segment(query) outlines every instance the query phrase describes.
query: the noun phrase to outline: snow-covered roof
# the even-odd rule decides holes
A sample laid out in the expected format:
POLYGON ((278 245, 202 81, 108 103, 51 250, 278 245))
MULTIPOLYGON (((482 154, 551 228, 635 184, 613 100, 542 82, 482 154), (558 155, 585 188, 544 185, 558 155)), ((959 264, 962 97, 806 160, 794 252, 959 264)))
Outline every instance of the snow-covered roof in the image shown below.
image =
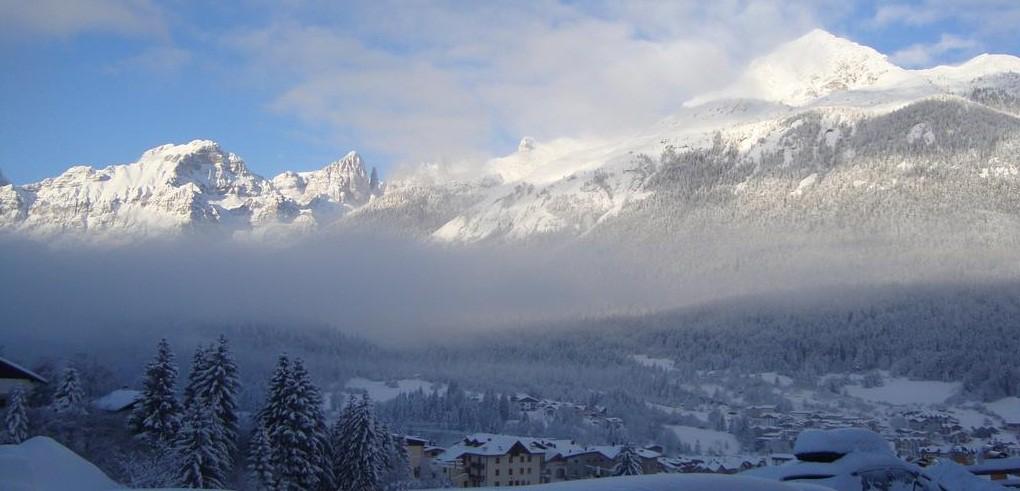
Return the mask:
POLYGON ((0 357, 0 379, 27 379, 42 383, 47 383, 47 381, 44 377, 5 358, 0 357))
POLYGON ((33 437, 18 445, 0 445, 0 472, 5 490, 64 491, 71 489, 78 491, 104 491, 120 487, 97 467, 49 437, 33 437))
POLYGON ((1020 457, 1012 458, 990 459, 983 462, 967 466, 967 470, 976 474, 986 474, 1004 472, 1016 473, 1020 472, 1020 457))
POLYGON ((98 399, 93 402, 93 406, 101 410, 112 412, 118 412, 130 407, 142 397, 141 391, 129 389, 117 389, 98 399))
POLYGON ((871 431, 857 428, 842 428, 829 430, 817 430, 811 429, 802 431, 798 436, 794 445, 794 454, 803 460, 808 460, 803 457, 809 455, 822 455, 827 454, 835 456, 845 455, 856 452, 892 453, 889 443, 879 435, 871 431))

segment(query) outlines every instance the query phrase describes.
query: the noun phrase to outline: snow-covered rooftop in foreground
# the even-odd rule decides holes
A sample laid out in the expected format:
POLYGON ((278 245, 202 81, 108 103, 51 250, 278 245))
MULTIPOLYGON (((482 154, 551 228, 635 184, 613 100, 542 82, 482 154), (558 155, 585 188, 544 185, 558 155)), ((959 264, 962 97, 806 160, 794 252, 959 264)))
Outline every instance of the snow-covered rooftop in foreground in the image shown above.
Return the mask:
POLYGON ((97 467, 49 437, 34 437, 18 445, 0 445, 0 489, 7 491, 103 491, 121 487, 108 477, 97 467))

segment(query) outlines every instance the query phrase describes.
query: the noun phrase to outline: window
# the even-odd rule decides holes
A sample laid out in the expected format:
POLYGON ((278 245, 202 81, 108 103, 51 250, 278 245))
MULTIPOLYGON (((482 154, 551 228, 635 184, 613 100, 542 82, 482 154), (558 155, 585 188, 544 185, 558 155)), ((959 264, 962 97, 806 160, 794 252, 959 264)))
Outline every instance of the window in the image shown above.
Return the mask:
POLYGON ((498 464, 500 463, 500 457, 496 457, 495 459, 495 463, 498 464))
POLYGON ((500 469, 497 468, 495 471, 495 476, 499 476, 500 474, 500 469))
POLYGON ((513 468, 509 468, 508 470, 508 474, 511 475, 513 475, 513 468))
POLYGON ((527 462, 532 462, 532 457, 533 456, 529 455, 527 457, 527 462))

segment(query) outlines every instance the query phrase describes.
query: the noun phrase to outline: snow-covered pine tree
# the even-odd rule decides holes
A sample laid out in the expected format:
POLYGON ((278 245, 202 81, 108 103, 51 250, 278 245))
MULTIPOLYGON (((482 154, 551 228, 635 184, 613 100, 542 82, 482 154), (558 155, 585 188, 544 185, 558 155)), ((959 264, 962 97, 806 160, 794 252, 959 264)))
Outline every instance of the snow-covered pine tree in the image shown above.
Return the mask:
POLYGON ((633 447, 629 445, 624 445, 615 459, 615 465, 613 471, 613 476, 641 475, 643 471, 639 457, 633 447))
POLYGON ((186 412, 195 406, 195 400, 198 396, 198 390, 200 382, 200 375, 204 372, 207 365, 208 353, 211 349, 203 347, 198 347, 193 355, 191 368, 188 376, 188 380, 183 392, 183 405, 186 412))
POLYGON ((267 405, 264 421, 272 449, 272 468, 277 489, 311 490, 330 485, 330 471, 325 467, 327 451, 324 419, 321 408, 321 396, 311 383, 301 361, 297 358, 290 369, 286 366, 285 357, 281 357, 280 377, 274 376, 271 391, 271 400, 267 405))
POLYGON ((339 489, 345 491, 366 491, 379 489, 386 460, 383 435, 378 434, 380 427, 375 421, 372 411, 370 399, 365 395, 361 398, 352 398, 341 417, 337 422, 332 434, 334 439, 332 446, 334 450, 333 467, 339 489))
POLYGON ((383 459, 382 466, 383 470, 382 481, 384 488, 391 491, 395 490, 406 489, 411 479, 409 457, 402 437, 394 434, 389 427, 377 419, 378 428, 377 432, 382 439, 383 459))
POLYGON ((249 466, 250 478, 255 488, 259 490, 269 490, 273 489, 274 479, 272 465, 272 447, 270 443, 269 437, 264 427, 258 423, 249 443, 249 466))
POLYGON ((173 354, 166 339, 162 339, 159 343, 156 357, 147 365, 141 400, 137 403, 130 416, 128 423, 134 433, 162 442, 172 442, 181 426, 182 410, 177 399, 175 385, 178 371, 173 354))
POLYGON ((176 450, 179 466, 178 479, 181 486, 196 488, 222 488, 224 484, 224 461, 228 458, 221 445, 216 441, 218 429, 213 417, 211 409, 200 404, 196 404, 188 408, 176 442, 176 450))
POLYGON ((309 375, 300 358, 294 360, 292 367, 292 375, 298 397, 306 401, 305 416, 309 423, 308 428, 309 433, 313 438, 309 441, 312 445, 309 456, 316 468, 320 469, 319 481, 323 487, 333 488, 334 481, 331 468, 329 464, 329 429, 323 409, 323 398, 319 389, 313 384, 309 375))
POLYGON ((216 345, 205 352, 203 363, 194 379, 193 396, 211 409, 212 415, 220 430, 217 434, 218 443, 223 447, 228 457, 226 464, 228 473, 232 465, 232 457, 237 450, 238 422, 236 397, 240 386, 237 366, 229 350, 228 342, 224 336, 220 336, 216 345))
POLYGON ((78 371, 72 367, 66 367, 62 373, 60 383, 53 395, 52 407, 55 412, 63 414, 85 414, 84 402, 85 396, 78 371))
POLYGON ((28 438, 28 419, 26 411, 26 395, 22 389, 18 388, 10 392, 8 406, 5 415, 5 429, 7 437, 7 441, 14 444, 19 444, 28 438))
POLYGON ((281 355, 278 359, 277 365, 271 378, 267 393, 267 400, 257 415, 257 419, 270 436, 283 419, 285 413, 284 398, 288 389, 292 383, 292 376, 289 358, 285 355, 281 355))

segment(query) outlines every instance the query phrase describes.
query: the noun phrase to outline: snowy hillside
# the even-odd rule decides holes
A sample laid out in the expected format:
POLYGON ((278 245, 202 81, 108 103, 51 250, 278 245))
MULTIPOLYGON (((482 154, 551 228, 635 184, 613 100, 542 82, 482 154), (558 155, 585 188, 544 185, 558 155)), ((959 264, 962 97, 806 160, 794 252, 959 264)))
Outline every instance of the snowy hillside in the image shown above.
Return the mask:
POLYGON ((925 223, 947 223, 977 215, 1010 238, 1020 217, 1020 156, 1020 57, 984 54, 958 66, 913 70, 901 69, 876 50, 816 29, 754 61, 732 86, 693 99, 670 117, 636 134, 599 140, 559 139, 544 142, 525 137, 514 153, 479 164, 470 175, 439 172, 434 164, 390 180, 385 191, 354 152, 315 172, 286 172, 269 180, 251 173, 240 158, 207 141, 157 147, 143 154, 138 162, 97 169, 77 165, 57 177, 21 186, 0 183, 0 228, 49 237, 61 232, 121 241, 195 231, 220 230, 238 237, 275 238, 309 230, 390 230, 424 239, 453 243, 574 239, 588 237, 642 237, 671 230, 668 236, 706 226, 743 223, 827 227, 849 222, 868 229, 924 228, 925 223))

